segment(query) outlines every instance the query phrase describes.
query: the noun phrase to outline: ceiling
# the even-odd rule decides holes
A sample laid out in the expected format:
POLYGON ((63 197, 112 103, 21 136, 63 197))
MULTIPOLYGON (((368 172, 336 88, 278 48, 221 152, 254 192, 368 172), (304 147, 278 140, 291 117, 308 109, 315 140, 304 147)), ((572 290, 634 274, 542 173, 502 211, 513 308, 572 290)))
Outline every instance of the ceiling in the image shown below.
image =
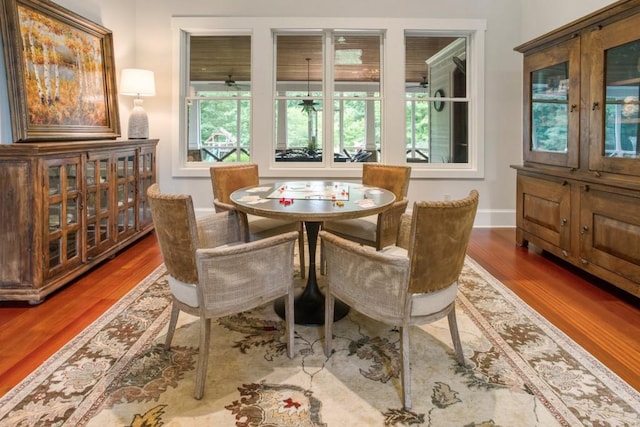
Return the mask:
MULTIPOLYGON (((251 36, 192 36, 190 40, 190 72, 192 81, 251 81, 251 36)), ((287 35, 277 37, 277 81, 307 81, 307 65, 311 82, 321 80, 322 50, 322 37, 317 35, 287 35)), ((347 65, 335 65, 335 81, 379 81, 380 60, 379 37, 375 35, 345 35, 341 37, 336 36, 335 50, 361 51, 360 59, 362 63, 347 65)), ((406 38, 406 82, 421 82, 427 77, 427 65, 424 61, 455 40, 454 37, 413 36, 406 38)))

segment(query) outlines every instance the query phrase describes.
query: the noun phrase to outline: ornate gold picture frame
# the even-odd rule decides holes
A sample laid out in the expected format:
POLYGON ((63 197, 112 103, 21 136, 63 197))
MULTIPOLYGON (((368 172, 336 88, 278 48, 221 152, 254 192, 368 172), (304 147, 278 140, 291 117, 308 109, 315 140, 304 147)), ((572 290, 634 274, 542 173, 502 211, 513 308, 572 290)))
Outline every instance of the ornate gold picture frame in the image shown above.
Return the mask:
POLYGON ((112 35, 109 30, 49 1, 41 0, 1 0, 0 5, 1 29, 8 89, 13 141, 18 142, 55 140, 112 139, 121 135, 118 110, 112 35))

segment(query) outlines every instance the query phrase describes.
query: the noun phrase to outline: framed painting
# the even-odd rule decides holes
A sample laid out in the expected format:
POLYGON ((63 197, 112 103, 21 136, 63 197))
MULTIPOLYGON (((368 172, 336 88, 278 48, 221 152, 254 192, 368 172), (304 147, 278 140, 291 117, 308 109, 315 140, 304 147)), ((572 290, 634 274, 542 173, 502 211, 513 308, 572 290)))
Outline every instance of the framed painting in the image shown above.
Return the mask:
POLYGON ((12 131, 14 142, 61 140, 112 139, 120 136, 120 131, 113 51, 113 41, 111 31, 48 0, 1 0, 0 5, 1 28, 8 88, 12 131))

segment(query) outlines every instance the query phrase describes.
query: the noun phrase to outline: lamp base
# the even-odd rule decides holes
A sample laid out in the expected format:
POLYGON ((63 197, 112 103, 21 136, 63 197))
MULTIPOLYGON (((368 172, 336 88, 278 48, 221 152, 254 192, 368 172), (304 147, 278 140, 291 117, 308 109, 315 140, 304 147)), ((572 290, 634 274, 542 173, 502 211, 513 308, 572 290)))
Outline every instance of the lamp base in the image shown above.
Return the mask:
POLYGON ((149 139, 149 127, 148 118, 146 113, 142 106, 143 102, 142 99, 134 99, 134 107, 129 117, 128 126, 128 139, 149 139))

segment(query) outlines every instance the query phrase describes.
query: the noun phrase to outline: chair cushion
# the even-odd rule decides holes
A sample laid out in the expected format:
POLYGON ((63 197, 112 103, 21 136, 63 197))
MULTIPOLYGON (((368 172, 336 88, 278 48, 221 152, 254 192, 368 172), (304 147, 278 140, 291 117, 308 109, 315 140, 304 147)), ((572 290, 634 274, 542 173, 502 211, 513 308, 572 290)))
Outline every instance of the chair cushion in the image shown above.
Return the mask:
POLYGON ((379 252, 383 253, 387 255, 402 257, 408 257, 408 252, 406 249, 396 246, 388 246, 379 251, 379 252))
POLYGON ((257 240, 291 231, 299 231, 300 226, 299 222, 274 219, 249 215, 248 217, 248 221, 250 232, 250 241, 257 240))
POLYGON ((196 308, 199 306, 196 285, 183 282, 169 275, 168 280, 171 292, 174 297, 179 301, 189 306, 196 308))
POLYGON ((378 215, 373 215, 362 218, 324 222, 323 227, 324 230, 335 233, 354 237, 363 240, 374 242, 376 242, 377 225, 378 215))
MULTIPOLYGON (((450 286, 433 292, 425 293, 417 293, 412 295, 412 307, 411 316, 418 316, 427 315, 441 311, 455 300, 457 293, 457 282, 453 282, 450 286)), ((390 246, 381 250, 380 252, 390 256, 408 257, 408 251, 397 246, 390 246)))
POLYGON ((455 300, 457 293, 457 281, 447 287, 434 292, 413 294, 412 299, 412 305, 411 316, 418 316, 427 315, 441 311, 449 305, 455 300))

